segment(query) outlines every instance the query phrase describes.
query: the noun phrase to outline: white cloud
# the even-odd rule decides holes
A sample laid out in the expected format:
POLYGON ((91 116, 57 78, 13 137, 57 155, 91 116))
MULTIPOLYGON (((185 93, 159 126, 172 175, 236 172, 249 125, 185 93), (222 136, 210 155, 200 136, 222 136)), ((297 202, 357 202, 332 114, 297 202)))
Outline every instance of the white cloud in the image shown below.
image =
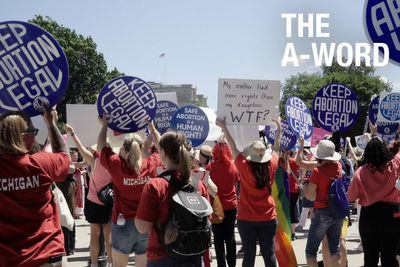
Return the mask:
POLYGON ((381 76, 379 77, 381 81, 387 83, 385 82, 390 82, 392 85, 393 91, 400 92, 400 81, 390 81, 387 77, 383 76, 381 76))

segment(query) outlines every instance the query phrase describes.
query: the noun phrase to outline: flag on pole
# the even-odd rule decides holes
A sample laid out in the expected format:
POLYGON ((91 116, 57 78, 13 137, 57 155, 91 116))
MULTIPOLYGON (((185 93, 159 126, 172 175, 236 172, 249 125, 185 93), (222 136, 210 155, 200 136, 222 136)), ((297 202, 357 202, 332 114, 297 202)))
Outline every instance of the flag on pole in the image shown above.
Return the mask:
POLYGON ((161 53, 159 57, 161 58, 165 56, 165 53, 162 53, 162 55, 161 53))

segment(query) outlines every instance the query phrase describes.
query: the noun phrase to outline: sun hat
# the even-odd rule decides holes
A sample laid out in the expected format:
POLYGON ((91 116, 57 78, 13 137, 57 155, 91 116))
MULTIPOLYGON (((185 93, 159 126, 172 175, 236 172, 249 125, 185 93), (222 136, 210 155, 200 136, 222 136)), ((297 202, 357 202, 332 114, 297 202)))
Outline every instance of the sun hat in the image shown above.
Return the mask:
POLYGON ((335 152, 335 146, 333 142, 329 140, 322 140, 318 143, 317 147, 310 148, 311 153, 318 159, 323 160, 336 161, 340 159, 341 157, 340 153, 335 152))
POLYGON ((266 147, 262 141, 258 140, 253 142, 250 146, 246 147, 243 152, 246 159, 253 162, 262 163, 268 162, 272 157, 272 150, 266 148, 266 147))
POLYGON ((208 145, 204 145, 199 149, 201 150, 197 150, 195 154, 195 159, 202 163, 206 164, 212 157, 212 148, 208 145))

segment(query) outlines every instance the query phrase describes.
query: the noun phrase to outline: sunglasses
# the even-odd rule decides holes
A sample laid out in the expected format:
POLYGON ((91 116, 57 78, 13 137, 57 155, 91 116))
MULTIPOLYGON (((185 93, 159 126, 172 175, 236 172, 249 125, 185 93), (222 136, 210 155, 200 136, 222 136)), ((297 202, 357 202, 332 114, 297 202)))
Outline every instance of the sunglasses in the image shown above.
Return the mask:
POLYGON ((29 129, 23 132, 24 133, 33 133, 34 136, 37 136, 39 129, 35 128, 31 128, 33 129, 29 129))

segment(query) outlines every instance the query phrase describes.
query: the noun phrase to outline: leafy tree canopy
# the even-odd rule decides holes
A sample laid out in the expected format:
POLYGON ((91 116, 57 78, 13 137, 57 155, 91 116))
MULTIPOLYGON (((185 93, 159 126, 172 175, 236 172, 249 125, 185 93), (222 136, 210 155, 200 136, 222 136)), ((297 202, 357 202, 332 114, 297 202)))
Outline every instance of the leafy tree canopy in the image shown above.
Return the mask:
POLYGON ((37 14, 30 22, 39 26, 52 34, 62 47, 67 57, 69 66, 69 78, 68 87, 62 100, 57 107, 61 120, 66 122, 66 104, 74 104, 78 103, 87 104, 92 104, 96 101, 98 93, 107 81, 115 77, 124 75, 115 68, 111 71, 107 71, 107 65, 105 60, 103 54, 97 51, 97 45, 90 36, 88 37, 78 34, 73 30, 59 24, 49 17, 44 17, 37 14))
MULTIPOLYGON (((392 84, 389 82, 384 82, 380 77, 375 75, 375 68, 366 65, 364 61, 360 66, 355 66, 354 62, 348 67, 342 67, 335 60, 332 66, 323 66, 321 72, 311 73, 300 73, 293 75, 286 79, 281 88, 283 93, 281 104, 281 114, 285 114, 285 104, 287 99, 291 96, 296 96, 303 100, 311 111, 313 98, 318 90, 322 87, 327 84, 336 82, 345 84, 357 94, 359 102, 360 116, 355 126, 344 135, 351 136, 358 135, 363 133, 367 116, 368 108, 372 95, 379 95, 380 91, 392 91, 392 84)), ((317 126, 317 125, 314 120, 314 125, 317 126)))

